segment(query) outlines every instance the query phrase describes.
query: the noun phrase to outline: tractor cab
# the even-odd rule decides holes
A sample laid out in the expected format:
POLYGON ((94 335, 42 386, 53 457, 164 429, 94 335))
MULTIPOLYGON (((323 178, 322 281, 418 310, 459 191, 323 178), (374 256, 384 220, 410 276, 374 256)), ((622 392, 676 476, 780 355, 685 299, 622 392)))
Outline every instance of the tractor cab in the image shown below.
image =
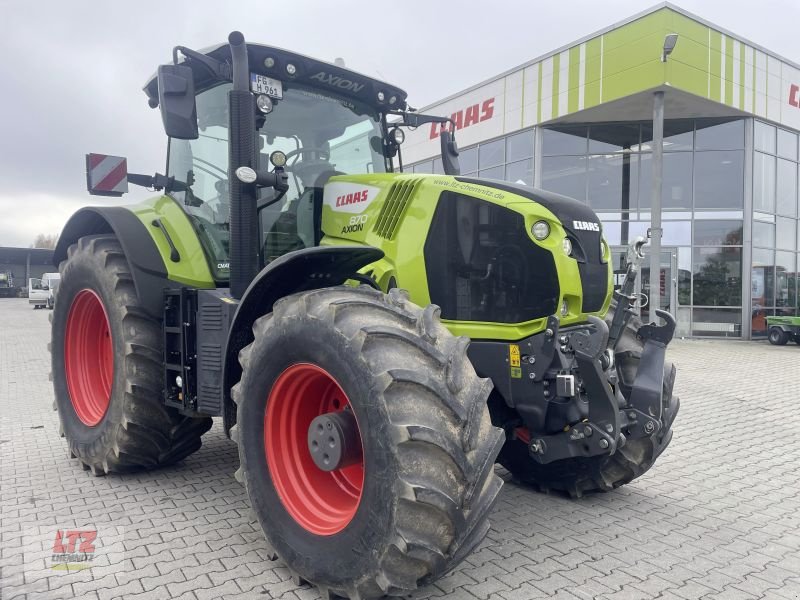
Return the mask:
MULTIPOLYGON (((247 87, 252 103, 252 120, 245 135, 231 136, 230 92, 234 87, 230 44, 198 52, 180 47, 175 50, 184 56, 173 65, 164 65, 144 88, 153 107, 160 106, 169 141, 167 176, 174 183, 166 190, 181 203, 196 225, 218 281, 228 279, 230 248, 231 183, 229 177, 240 166, 250 167, 254 173, 277 174, 277 185, 256 186, 257 210, 259 268, 288 252, 318 245, 321 237, 322 193, 331 176, 391 172, 403 136, 395 129, 406 124, 406 93, 398 88, 334 65, 276 48, 247 43, 247 87), (232 166, 229 161, 231 139, 241 147, 253 142, 252 160, 232 166)), ((416 122, 423 116, 414 114, 408 117, 416 122)))

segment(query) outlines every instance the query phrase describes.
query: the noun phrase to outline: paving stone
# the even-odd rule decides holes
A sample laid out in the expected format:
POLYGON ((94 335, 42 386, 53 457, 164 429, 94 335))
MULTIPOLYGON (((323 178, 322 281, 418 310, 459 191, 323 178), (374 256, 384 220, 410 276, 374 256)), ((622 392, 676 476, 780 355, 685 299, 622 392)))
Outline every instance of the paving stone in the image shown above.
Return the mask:
MULTIPOLYGON (((764 342, 674 341, 667 352, 678 367, 676 391, 683 401, 672 444, 648 473, 623 488, 574 501, 508 483, 500 494, 486 541, 448 576, 409 596, 409 600, 473 600, 484 598, 511 600, 608 598, 643 600, 779 598, 800 598, 800 473, 795 466, 800 460, 800 411, 796 411, 796 373, 800 353, 795 346, 771 347, 764 342), (748 455, 731 449, 729 431, 748 431, 748 455), (775 422, 789 434, 782 444, 775 443, 775 422), (763 394, 763 380, 771 381, 770 394, 763 394)), ((219 418, 204 438, 202 449, 179 464, 153 472, 93 478, 66 456, 64 440, 59 437, 49 372, 47 311, 32 311, 24 300, 0 300, 0 440, 9 440, 0 446, 0 587, 3 597, 106 600, 215 600, 228 597, 267 600, 318 600, 316 588, 294 585, 283 562, 266 560, 266 545, 258 525, 251 522, 244 490, 231 476, 238 466, 237 447, 226 439, 219 418), (67 576, 43 574, 45 552, 23 552, 26 536, 90 522, 102 526, 125 525, 124 561, 67 576)))

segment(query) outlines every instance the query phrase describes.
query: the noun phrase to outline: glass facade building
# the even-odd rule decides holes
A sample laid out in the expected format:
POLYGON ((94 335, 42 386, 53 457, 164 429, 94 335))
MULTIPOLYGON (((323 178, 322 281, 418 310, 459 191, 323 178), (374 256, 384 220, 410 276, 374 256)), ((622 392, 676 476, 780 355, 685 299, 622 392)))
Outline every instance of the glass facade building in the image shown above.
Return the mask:
MULTIPOLYGON (((460 162, 462 174, 521 183, 573 197, 591 206, 601 218, 606 239, 614 249, 615 271, 622 280, 626 244, 639 236, 647 236, 651 218, 652 166, 652 90, 663 89, 667 100, 663 147, 661 292, 662 306, 676 316, 679 336, 753 338, 765 336, 767 315, 799 315, 798 277, 800 238, 798 198, 800 107, 800 68, 673 6, 666 5, 631 18, 629 22, 588 37, 575 45, 501 76, 503 90, 493 80, 449 98, 424 111, 453 115, 461 148, 460 162), (683 42, 709 40, 700 66, 708 65, 707 82, 698 89, 680 89, 674 69, 692 57, 673 56, 673 68, 655 59, 642 62, 672 80, 658 87, 632 79, 630 91, 606 103, 602 83, 597 104, 586 109, 592 90, 589 82, 573 96, 572 85, 590 77, 592 44, 600 37, 600 54, 617 32, 636 27, 649 32, 655 47, 664 40, 658 25, 692 39, 683 42), (502 126, 459 124, 458 106, 479 102, 485 108, 488 95, 497 106, 502 91, 504 109, 502 126), (515 84, 521 87, 519 106, 511 98, 515 84), (705 33, 693 32, 685 22, 706 27, 705 33), (534 103, 524 100, 539 89, 534 103)), ((433 133, 426 139, 412 140, 408 172, 443 173, 433 133)), ((646 268, 640 281, 646 295, 649 275, 646 268)), ((609 75, 607 87, 618 81, 609 75)), ((600 66, 602 80, 608 67, 600 66)))

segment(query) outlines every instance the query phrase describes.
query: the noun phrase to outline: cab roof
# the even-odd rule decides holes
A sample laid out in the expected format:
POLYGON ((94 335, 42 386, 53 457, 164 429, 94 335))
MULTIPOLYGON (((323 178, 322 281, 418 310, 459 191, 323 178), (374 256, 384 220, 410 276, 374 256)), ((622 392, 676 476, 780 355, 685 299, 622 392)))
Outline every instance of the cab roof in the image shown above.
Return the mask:
MULTIPOLYGON (((381 112, 406 109, 406 92, 397 87, 339 66, 278 48, 259 44, 248 43, 247 47, 250 71, 286 82, 296 82, 322 90, 327 90, 341 96, 353 99, 374 107, 381 112), (286 65, 292 63, 297 70, 292 77, 286 72, 286 65), (264 61, 271 57, 274 62, 271 67, 267 67, 264 61), (378 100, 379 92, 383 92, 383 102, 378 100), (389 103, 394 97, 395 103, 389 103)), ((193 69, 196 94, 220 83, 203 64, 187 58, 184 63, 193 69)), ((198 51, 222 63, 231 64, 230 45, 225 43, 198 51)), ((158 105, 158 89, 157 78, 155 73, 147 82, 143 88, 149 99, 152 107, 158 105)))

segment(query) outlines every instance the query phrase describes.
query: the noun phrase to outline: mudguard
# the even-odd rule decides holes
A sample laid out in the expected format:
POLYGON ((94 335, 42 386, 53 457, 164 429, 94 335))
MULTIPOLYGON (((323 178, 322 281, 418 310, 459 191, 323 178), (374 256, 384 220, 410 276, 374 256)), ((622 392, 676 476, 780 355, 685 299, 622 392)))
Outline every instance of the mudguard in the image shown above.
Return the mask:
POLYGON ((229 333, 225 351, 225 366, 223 378, 224 401, 223 420, 226 434, 236 422, 236 408, 232 401, 230 392, 231 388, 241 378, 241 367, 238 361, 239 351, 253 341, 252 327, 256 319, 272 311, 273 304, 281 298, 294 293, 340 285, 353 278, 361 268, 384 257, 383 251, 369 246, 322 246, 303 249, 288 253, 273 261, 259 273, 246 290, 235 313, 229 333))
POLYGON ((63 229, 54 252, 53 262, 56 267, 67 258, 68 248, 84 236, 98 234, 115 234, 121 244, 131 268, 131 272, 138 296, 145 311, 155 318, 160 320, 163 315, 163 290, 168 274, 161 255, 145 225, 130 209, 123 207, 87 207, 79 210, 71 217, 63 229))

